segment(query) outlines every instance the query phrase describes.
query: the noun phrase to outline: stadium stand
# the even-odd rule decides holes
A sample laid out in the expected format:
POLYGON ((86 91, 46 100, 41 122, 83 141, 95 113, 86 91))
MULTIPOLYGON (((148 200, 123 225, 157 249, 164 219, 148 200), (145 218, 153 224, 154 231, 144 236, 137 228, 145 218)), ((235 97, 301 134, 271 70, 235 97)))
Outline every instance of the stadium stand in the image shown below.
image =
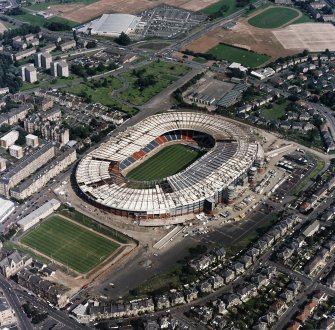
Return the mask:
POLYGON ((217 203, 223 200, 228 186, 236 184, 240 179, 246 176, 249 168, 253 166, 257 155, 262 154, 262 148, 258 143, 251 141, 247 131, 239 125, 223 117, 195 112, 169 112, 149 117, 132 127, 128 128, 84 157, 77 167, 76 176, 77 183, 80 189, 91 203, 115 214, 138 219, 162 219, 200 212, 204 210, 205 200, 214 198, 217 203), (125 178, 124 172, 137 166, 143 157, 148 157, 157 150, 172 143, 182 143, 191 144, 198 148, 206 148, 207 152, 184 170, 159 182, 148 183, 132 182, 125 178))

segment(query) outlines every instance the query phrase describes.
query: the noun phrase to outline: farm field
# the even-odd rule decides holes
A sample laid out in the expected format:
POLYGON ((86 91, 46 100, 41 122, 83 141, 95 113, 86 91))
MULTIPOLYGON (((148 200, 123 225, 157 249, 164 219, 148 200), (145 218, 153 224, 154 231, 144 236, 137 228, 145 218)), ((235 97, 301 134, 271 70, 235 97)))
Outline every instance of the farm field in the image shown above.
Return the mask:
POLYGON ((172 63, 160 61, 151 63, 133 71, 130 71, 122 74, 122 78, 128 83, 129 87, 118 95, 121 99, 134 105, 142 105, 148 101, 175 81, 186 74, 190 70, 188 67, 172 63), (153 81, 145 86, 139 87, 138 84, 139 80, 147 80, 150 76, 153 81))
POLYGON ((253 68, 261 65, 271 59, 271 57, 267 55, 253 52, 240 48, 224 44, 219 44, 207 51, 207 54, 211 54, 215 56, 219 60, 226 60, 232 62, 236 62, 240 63, 245 66, 253 68))
POLYGON ((135 168, 127 174, 127 178, 134 180, 143 181, 159 180, 177 173, 184 169, 192 163, 201 156, 201 153, 192 149, 187 146, 178 144, 166 147, 135 168))
POLYGON ((269 29, 278 28, 288 23, 301 15, 299 11, 291 8, 283 7, 272 7, 265 10, 259 14, 254 16, 248 20, 248 23, 253 26, 258 28, 269 29))
POLYGON ((23 22, 30 23, 30 24, 42 27, 46 22, 51 22, 68 24, 71 28, 77 26, 78 24, 79 23, 60 17, 53 17, 49 19, 46 19, 40 16, 35 15, 31 14, 26 11, 25 12, 25 13, 20 15, 16 15, 12 18, 14 18, 23 22))
POLYGON ((99 264, 120 246, 118 244, 91 231, 73 223, 58 215, 53 215, 43 222, 37 227, 22 237, 21 242, 29 247, 34 249, 43 254, 80 273, 86 273, 99 264))
POLYGON ((32 4, 27 7, 28 8, 31 10, 34 10, 39 11, 48 9, 50 6, 61 5, 68 5, 79 4, 88 5, 93 3, 97 1, 98 0, 70 0, 66 1, 56 0, 54 1, 44 2, 32 4))

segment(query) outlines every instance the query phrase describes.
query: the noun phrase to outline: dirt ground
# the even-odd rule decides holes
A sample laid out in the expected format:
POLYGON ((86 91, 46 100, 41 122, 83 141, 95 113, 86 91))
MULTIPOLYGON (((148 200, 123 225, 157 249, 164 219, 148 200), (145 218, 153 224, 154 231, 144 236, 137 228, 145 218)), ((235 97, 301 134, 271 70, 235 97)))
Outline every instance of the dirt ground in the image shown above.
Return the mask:
POLYGON ((62 5, 50 6, 51 10, 55 9, 61 13, 61 17, 80 23, 86 22, 103 14, 115 12, 122 13, 134 14, 163 3, 189 10, 196 11, 200 10, 212 4, 217 2, 217 0, 112 0, 100 0, 89 5, 76 4, 62 5))
POLYGON ((283 57, 296 53, 296 49, 285 49, 275 36, 271 30, 267 29, 261 29, 250 26, 244 18, 237 23, 233 30, 228 31, 221 27, 211 31, 197 40, 187 45, 186 48, 195 52, 205 52, 212 48, 221 42, 252 50, 256 52, 266 54, 274 58, 283 57))
POLYGON ((7 30, 6 26, 2 23, 0 21, 0 33, 2 33, 7 30))
POLYGON ((280 30, 274 31, 273 32, 275 36, 283 46, 287 49, 293 49, 297 48, 304 49, 308 49, 311 51, 322 51, 326 49, 333 51, 335 50, 335 28, 332 24, 318 23, 306 23, 302 24, 292 25, 280 30))

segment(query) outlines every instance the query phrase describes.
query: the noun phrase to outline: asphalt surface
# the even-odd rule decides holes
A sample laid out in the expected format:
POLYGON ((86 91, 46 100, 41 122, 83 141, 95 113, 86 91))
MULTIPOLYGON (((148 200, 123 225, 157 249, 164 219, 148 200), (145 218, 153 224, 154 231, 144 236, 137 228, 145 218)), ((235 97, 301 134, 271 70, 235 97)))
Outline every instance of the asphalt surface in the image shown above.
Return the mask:
POLYGON ((18 322, 20 329, 28 330, 33 329, 33 328, 28 318, 21 308, 21 305, 15 291, 13 289, 8 279, 4 277, 4 276, 0 274, 0 286, 9 304, 15 312, 18 322))

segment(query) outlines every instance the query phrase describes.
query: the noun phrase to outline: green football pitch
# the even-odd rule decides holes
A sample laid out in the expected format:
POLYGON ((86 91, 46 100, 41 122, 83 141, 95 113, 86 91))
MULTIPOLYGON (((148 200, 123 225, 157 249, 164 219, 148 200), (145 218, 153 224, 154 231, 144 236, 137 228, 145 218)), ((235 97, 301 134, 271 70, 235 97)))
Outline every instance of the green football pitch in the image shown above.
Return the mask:
POLYGON ((21 242, 26 245, 72 269, 81 273, 86 273, 92 269, 108 257, 114 251, 120 246, 118 244, 91 231, 73 223, 58 215, 53 215, 30 232, 23 236, 21 242))
POLYGON ((198 158, 202 155, 202 153, 184 145, 178 144, 166 147, 132 170, 127 174, 127 178, 134 180, 141 181, 148 181, 159 180, 177 173, 184 169, 192 163, 198 158))
POLYGON ((251 25, 260 28, 267 29, 274 28, 278 28, 298 17, 301 13, 299 11, 291 8, 283 7, 274 7, 268 9, 257 15, 249 19, 248 22, 251 25))

